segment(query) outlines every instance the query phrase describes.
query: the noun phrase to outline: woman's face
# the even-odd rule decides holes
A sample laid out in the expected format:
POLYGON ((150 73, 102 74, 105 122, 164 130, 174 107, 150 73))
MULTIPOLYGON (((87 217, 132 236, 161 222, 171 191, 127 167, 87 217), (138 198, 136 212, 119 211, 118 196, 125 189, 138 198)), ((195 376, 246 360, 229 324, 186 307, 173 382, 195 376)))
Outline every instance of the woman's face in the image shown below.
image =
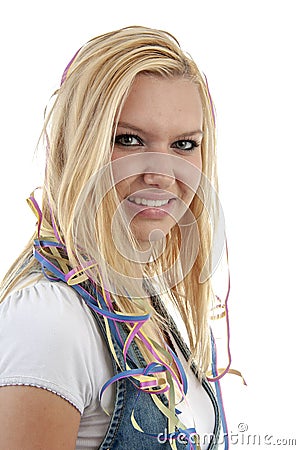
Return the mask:
POLYGON ((197 86, 190 81, 182 78, 169 79, 155 76, 140 75, 135 79, 122 109, 117 128, 112 156, 114 177, 118 195, 132 231, 142 248, 149 246, 149 242, 162 238, 186 213, 199 185, 201 173, 201 148, 203 115, 200 96, 197 86))

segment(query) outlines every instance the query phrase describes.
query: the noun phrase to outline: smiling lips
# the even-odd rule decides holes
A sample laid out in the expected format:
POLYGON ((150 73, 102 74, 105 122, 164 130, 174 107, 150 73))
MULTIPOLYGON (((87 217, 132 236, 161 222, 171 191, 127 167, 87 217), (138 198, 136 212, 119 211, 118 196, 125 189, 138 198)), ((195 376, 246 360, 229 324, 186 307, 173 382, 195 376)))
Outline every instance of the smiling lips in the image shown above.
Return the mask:
POLYGON ((163 194, 161 193, 157 195, 149 192, 141 194, 131 195, 127 197, 127 205, 132 214, 141 216, 145 218, 152 219, 159 219, 164 217, 170 214, 173 209, 176 197, 170 197, 166 198, 166 193, 163 194))
POLYGON ((160 207, 165 205, 168 204, 171 199, 158 200, 141 198, 142 197, 128 197, 128 201, 136 204, 137 205, 141 205, 149 207, 160 207))

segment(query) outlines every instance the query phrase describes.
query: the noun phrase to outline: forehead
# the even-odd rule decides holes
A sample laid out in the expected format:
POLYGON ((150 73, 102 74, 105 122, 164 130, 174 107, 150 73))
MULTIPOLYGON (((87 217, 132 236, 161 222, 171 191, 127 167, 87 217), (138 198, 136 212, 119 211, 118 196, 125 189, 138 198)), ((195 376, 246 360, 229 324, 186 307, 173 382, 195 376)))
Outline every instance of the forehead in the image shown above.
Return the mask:
POLYGON ((120 120, 122 122, 131 123, 138 127, 145 127, 153 130, 164 128, 187 131, 201 126, 203 118, 202 105, 199 90, 197 85, 189 80, 181 77, 167 78, 145 74, 137 76, 130 90, 127 98, 121 111, 120 120))

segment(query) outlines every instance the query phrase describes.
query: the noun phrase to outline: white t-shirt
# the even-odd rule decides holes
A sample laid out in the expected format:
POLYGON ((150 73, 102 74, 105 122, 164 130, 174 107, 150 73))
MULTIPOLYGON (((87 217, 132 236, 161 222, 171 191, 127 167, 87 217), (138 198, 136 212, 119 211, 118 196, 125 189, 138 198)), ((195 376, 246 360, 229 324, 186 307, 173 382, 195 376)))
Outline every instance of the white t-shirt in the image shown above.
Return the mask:
MULTIPOLYGON (((78 294, 63 282, 52 282, 46 279, 37 279, 33 277, 25 286, 13 291, 0 305, 0 386, 13 385, 30 385, 46 389, 62 397, 76 407, 81 414, 81 418, 76 447, 77 450, 97 450, 106 432, 110 419, 103 410, 113 411, 114 402, 114 390, 112 386, 107 389, 100 406, 99 399, 99 391, 105 382, 114 375, 110 355, 97 324, 89 308, 78 294)), ((187 403, 178 407, 182 412, 180 417, 185 426, 193 426, 193 415, 198 434, 213 432, 215 418, 211 402, 201 385, 188 368, 187 373, 189 388, 187 403)), ((184 363, 184 359, 179 351, 180 360, 184 363)))

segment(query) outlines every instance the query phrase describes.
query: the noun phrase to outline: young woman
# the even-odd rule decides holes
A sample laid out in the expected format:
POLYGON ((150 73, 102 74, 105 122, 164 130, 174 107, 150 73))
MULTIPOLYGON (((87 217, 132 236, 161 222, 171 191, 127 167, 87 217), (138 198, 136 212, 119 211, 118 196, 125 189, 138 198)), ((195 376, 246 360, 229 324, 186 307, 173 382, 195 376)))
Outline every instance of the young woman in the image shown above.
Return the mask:
POLYGON ((220 429, 220 415, 214 392, 206 378, 211 356, 209 315, 214 299, 211 285, 213 229, 218 217, 213 198, 217 188, 213 107, 206 82, 193 61, 183 53, 175 39, 166 32, 140 27, 130 27, 93 38, 77 52, 65 70, 43 130, 47 156, 41 207, 32 193, 28 202, 37 217, 37 229, 25 250, 9 271, 2 284, 0 358, 0 448, 29 450, 40 449, 126 449, 130 450, 153 449, 216 448, 220 429))

